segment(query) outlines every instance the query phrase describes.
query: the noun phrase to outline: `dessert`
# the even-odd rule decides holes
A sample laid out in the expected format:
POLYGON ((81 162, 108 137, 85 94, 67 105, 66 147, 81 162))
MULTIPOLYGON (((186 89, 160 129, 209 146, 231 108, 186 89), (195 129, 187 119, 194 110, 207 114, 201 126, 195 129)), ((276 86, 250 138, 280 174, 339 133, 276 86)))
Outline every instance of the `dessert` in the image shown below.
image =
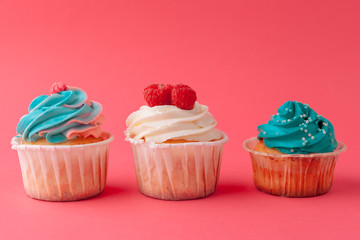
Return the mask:
POLYGON ((277 114, 272 116, 268 123, 258 126, 258 137, 249 139, 244 142, 244 147, 250 154, 252 162, 254 182, 257 188, 264 192, 276 195, 288 197, 306 197, 315 196, 326 193, 330 190, 333 179, 335 165, 340 153, 344 151, 346 147, 343 143, 336 140, 333 126, 330 121, 319 115, 312 109, 308 105, 293 101, 287 101, 278 110, 277 114))
POLYGON ((153 84, 144 89, 144 97, 149 106, 143 106, 137 111, 131 114, 126 121, 127 129, 125 133, 127 139, 131 144, 135 163, 138 187, 143 194, 155 198, 167 200, 181 200, 201 198, 209 195, 215 191, 219 176, 223 145, 229 140, 224 133, 215 128, 217 122, 208 111, 208 107, 198 103, 195 91, 186 85, 153 84))
POLYGON ((103 191, 106 183, 109 144, 113 139, 112 135, 103 131, 100 127, 104 119, 101 104, 89 100, 85 92, 79 88, 68 86, 62 83, 54 83, 50 90, 51 95, 42 95, 34 99, 29 106, 29 113, 21 118, 16 129, 18 135, 12 139, 12 148, 18 152, 25 191, 32 198, 50 201, 73 201, 87 198, 97 195, 103 191))

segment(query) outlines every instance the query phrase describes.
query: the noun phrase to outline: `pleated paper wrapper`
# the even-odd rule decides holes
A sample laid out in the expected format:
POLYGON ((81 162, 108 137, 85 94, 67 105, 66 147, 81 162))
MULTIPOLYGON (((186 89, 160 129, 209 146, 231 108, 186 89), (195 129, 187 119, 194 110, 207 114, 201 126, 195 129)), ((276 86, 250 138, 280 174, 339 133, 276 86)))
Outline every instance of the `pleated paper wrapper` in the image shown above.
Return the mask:
POLYGON ((229 140, 225 134, 221 140, 210 142, 193 142, 187 143, 165 144, 164 143, 158 144, 150 142, 139 141, 132 139, 128 139, 131 143, 135 164, 138 187, 142 193, 150 197, 166 200, 185 200, 206 197, 214 192, 219 178, 222 154, 224 143, 229 140))
POLYGON ((31 145, 21 144, 21 137, 14 137, 12 141, 12 148, 17 150, 19 158, 24 187, 27 194, 32 198, 49 201, 74 201, 84 199, 98 195, 104 190, 106 183, 108 164, 109 146, 113 139, 112 134, 108 139, 95 143, 80 145, 58 145, 31 145))
POLYGON ((320 195, 328 192, 331 188, 333 180, 335 166, 338 158, 341 152, 345 151, 346 147, 342 142, 338 142, 338 146, 334 152, 326 153, 304 154, 273 154, 258 152, 253 150, 258 142, 257 138, 252 138, 244 141, 244 148, 249 151, 252 163, 254 184, 257 188, 262 191, 270 194, 287 197, 308 197, 320 195))

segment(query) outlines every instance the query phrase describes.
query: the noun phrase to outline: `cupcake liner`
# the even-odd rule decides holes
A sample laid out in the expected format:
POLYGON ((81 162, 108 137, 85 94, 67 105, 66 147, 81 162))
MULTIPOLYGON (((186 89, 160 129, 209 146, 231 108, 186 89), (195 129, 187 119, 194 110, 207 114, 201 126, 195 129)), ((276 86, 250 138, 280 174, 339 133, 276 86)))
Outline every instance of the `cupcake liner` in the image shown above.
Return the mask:
POLYGON ((147 142, 132 139, 128 139, 131 143, 135 164, 138 187, 143 194, 151 197, 166 200, 185 200, 205 197, 214 193, 219 177, 223 146, 229 140, 225 134, 221 140, 210 142, 195 142, 170 144, 147 142))
POLYGON ((327 153, 303 154, 296 154, 292 155, 286 154, 272 154, 254 151, 253 149, 259 141, 256 137, 246 140, 243 144, 244 148, 249 152, 252 162, 254 184, 260 190, 270 194, 287 197, 307 197, 320 195, 328 192, 332 185, 335 165, 340 153, 346 150, 346 146, 342 142, 338 142, 338 147, 332 152, 327 153))
POLYGON ((14 137, 12 141, 12 148, 18 152, 24 187, 26 192, 30 197, 42 200, 51 201, 72 201, 79 200, 95 196, 101 193, 105 187, 107 174, 109 146, 113 140, 113 136, 109 134, 109 138, 103 141, 95 143, 79 145, 30 145, 22 144, 21 137, 14 137))

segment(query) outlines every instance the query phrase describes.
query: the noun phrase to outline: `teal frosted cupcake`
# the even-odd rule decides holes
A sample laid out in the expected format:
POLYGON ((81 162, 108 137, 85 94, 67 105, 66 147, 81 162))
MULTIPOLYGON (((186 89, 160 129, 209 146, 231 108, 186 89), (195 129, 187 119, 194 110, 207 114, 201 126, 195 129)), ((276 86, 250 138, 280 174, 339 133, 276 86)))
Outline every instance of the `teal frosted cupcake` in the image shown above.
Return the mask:
POLYGON ((249 139, 244 142, 244 148, 249 151, 252 161, 255 186, 262 191, 276 195, 291 197, 304 197, 320 195, 329 191, 331 187, 333 179, 335 164, 340 153, 346 149, 344 144, 336 140, 333 126, 330 121, 318 114, 306 104, 293 101, 288 101, 279 108, 276 115, 272 115, 268 123, 260 125, 257 129, 259 132, 258 137, 249 139))

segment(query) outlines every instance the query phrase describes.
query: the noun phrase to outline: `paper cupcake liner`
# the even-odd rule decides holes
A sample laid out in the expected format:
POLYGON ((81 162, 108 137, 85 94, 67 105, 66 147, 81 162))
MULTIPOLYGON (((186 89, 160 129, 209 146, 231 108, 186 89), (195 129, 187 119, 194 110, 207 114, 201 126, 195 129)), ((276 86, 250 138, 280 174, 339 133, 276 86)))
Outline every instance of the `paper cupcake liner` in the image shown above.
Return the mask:
POLYGON ((79 200, 95 196, 101 193, 105 187, 107 174, 108 165, 109 145, 114 140, 111 134, 108 139, 100 142, 81 145, 31 145, 21 144, 21 137, 14 137, 12 141, 12 148, 17 150, 19 158, 22 175, 25 191, 30 197, 42 200, 51 201, 72 201, 79 200))
POLYGON ((333 152, 328 153, 302 154, 296 154, 292 155, 286 154, 273 154, 258 152, 253 150, 258 142, 257 138, 250 138, 244 142, 243 146, 250 154, 252 162, 254 185, 260 190, 270 194, 287 197, 307 197, 320 195, 328 192, 332 185, 335 166, 337 159, 341 152, 345 151, 346 147, 342 142, 338 142, 338 148, 333 152))
POLYGON ((208 196, 214 192, 219 178, 223 146, 229 140, 225 134, 222 140, 211 142, 199 142, 168 144, 157 144, 150 142, 138 141, 133 139, 129 139, 131 144, 134 157, 138 187, 142 193, 150 197, 166 200, 183 200, 200 198, 208 196))

